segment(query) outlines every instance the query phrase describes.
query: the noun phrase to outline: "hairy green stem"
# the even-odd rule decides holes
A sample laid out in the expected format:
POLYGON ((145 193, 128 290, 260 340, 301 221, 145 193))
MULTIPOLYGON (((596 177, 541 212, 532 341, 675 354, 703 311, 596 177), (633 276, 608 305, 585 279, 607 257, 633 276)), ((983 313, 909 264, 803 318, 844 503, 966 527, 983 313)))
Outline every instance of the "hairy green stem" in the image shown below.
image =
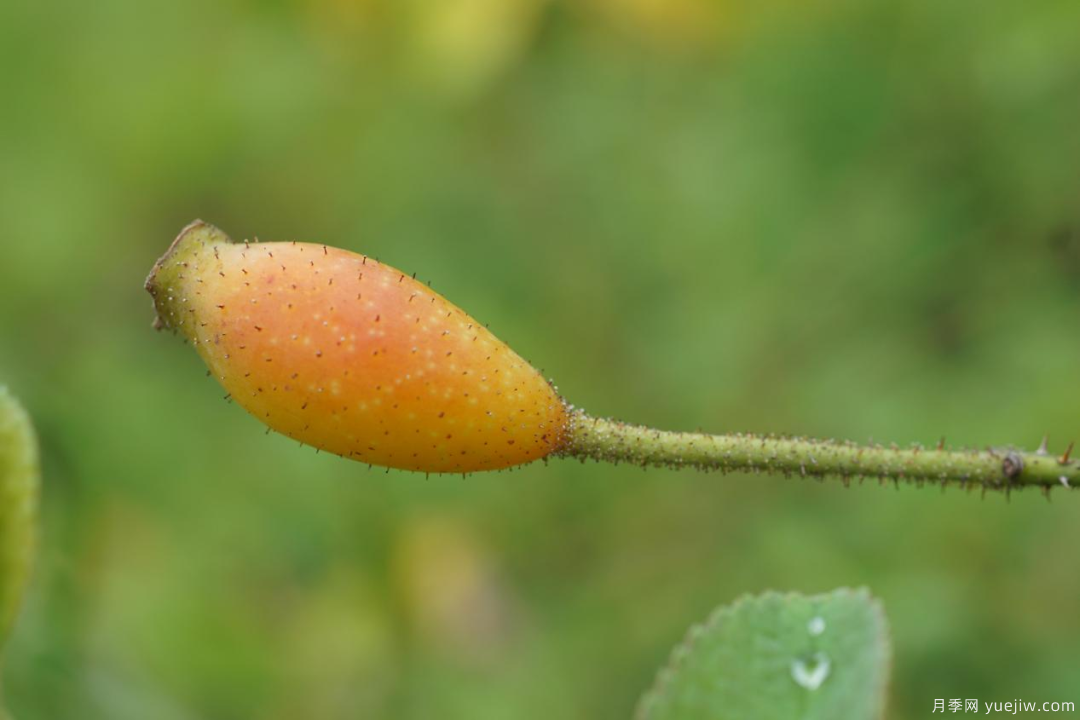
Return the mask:
POLYGON ((818 477, 835 476, 846 482, 852 479, 873 478, 897 481, 949 483, 1008 491, 1024 487, 1054 488, 1080 485, 1080 463, 1070 458, 1070 452, 1051 457, 1044 445, 1034 452, 1024 452, 1010 448, 977 450, 949 450, 941 446, 931 449, 919 447, 904 448, 854 444, 850 442, 744 434, 717 435, 664 431, 590 416, 578 410, 574 414, 567 443, 561 454, 565 456, 617 463, 624 462, 644 466, 690 467, 705 470, 763 472, 818 477))

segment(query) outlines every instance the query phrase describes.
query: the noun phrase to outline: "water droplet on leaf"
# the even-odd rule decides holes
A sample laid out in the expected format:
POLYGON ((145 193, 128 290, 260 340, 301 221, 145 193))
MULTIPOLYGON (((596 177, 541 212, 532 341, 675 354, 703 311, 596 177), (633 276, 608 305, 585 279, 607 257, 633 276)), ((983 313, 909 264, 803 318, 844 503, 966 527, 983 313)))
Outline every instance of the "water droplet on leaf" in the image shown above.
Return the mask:
POLYGON ((799 658, 792 662, 791 669, 792 677, 797 684, 810 691, 816 691, 825 681, 831 672, 831 662, 824 653, 818 652, 807 658, 799 658))

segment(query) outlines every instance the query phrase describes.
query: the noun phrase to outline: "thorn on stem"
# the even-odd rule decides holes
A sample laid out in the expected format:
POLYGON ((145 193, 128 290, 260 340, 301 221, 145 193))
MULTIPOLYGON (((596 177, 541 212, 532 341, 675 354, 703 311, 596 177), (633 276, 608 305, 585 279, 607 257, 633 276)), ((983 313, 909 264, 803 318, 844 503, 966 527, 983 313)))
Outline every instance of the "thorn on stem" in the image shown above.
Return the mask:
POLYGON ((1064 465, 1068 464, 1075 442, 1070 442, 1070 443, 1065 452, 1062 456, 1058 461, 1060 465, 1064 465))

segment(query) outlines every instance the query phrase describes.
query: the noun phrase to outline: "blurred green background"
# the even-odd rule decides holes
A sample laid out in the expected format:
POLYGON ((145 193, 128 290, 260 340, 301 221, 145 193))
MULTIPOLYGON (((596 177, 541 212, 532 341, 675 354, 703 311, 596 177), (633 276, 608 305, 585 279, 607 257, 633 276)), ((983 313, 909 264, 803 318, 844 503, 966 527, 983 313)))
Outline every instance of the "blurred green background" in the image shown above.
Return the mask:
POLYGON ((240 237, 311 240, 353 248, 420 275, 552 376, 569 400, 593 412, 674 429, 774 431, 864 440, 1034 447, 1046 433, 1055 452, 1080 433, 1080 4, 1075 2, 770 0, 143 0, 6 0, 0 8, 0 376, 26 402, 42 433, 45 473, 43 558, 5 669, 6 696, 17 718, 62 720, 625 718, 687 626, 744 592, 867 585, 884 600, 895 636, 890 718, 928 718, 934 698, 1080 700, 1080 497, 999 495, 729 475, 550 462, 507 473, 438 477, 377 470, 297 447, 226 402, 190 347, 153 331, 143 277, 183 224, 199 216, 240 237))

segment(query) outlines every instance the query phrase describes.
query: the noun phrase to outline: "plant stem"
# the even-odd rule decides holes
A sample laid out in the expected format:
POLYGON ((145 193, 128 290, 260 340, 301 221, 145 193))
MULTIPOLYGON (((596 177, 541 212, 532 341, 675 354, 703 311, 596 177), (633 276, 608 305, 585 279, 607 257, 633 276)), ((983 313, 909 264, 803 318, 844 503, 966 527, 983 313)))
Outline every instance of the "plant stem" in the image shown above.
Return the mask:
POLYGON ((761 472, 820 477, 834 476, 847 483, 853 478, 875 478, 892 481, 949 483, 1008 491, 1024 487, 1080 486, 1080 462, 1070 459, 1071 449, 1061 456, 1050 456, 1043 445, 1036 453, 1010 449, 961 450, 887 447, 839 441, 743 434, 716 435, 664 431, 595 417, 575 411, 563 456, 645 466, 689 467, 706 470, 761 472))

